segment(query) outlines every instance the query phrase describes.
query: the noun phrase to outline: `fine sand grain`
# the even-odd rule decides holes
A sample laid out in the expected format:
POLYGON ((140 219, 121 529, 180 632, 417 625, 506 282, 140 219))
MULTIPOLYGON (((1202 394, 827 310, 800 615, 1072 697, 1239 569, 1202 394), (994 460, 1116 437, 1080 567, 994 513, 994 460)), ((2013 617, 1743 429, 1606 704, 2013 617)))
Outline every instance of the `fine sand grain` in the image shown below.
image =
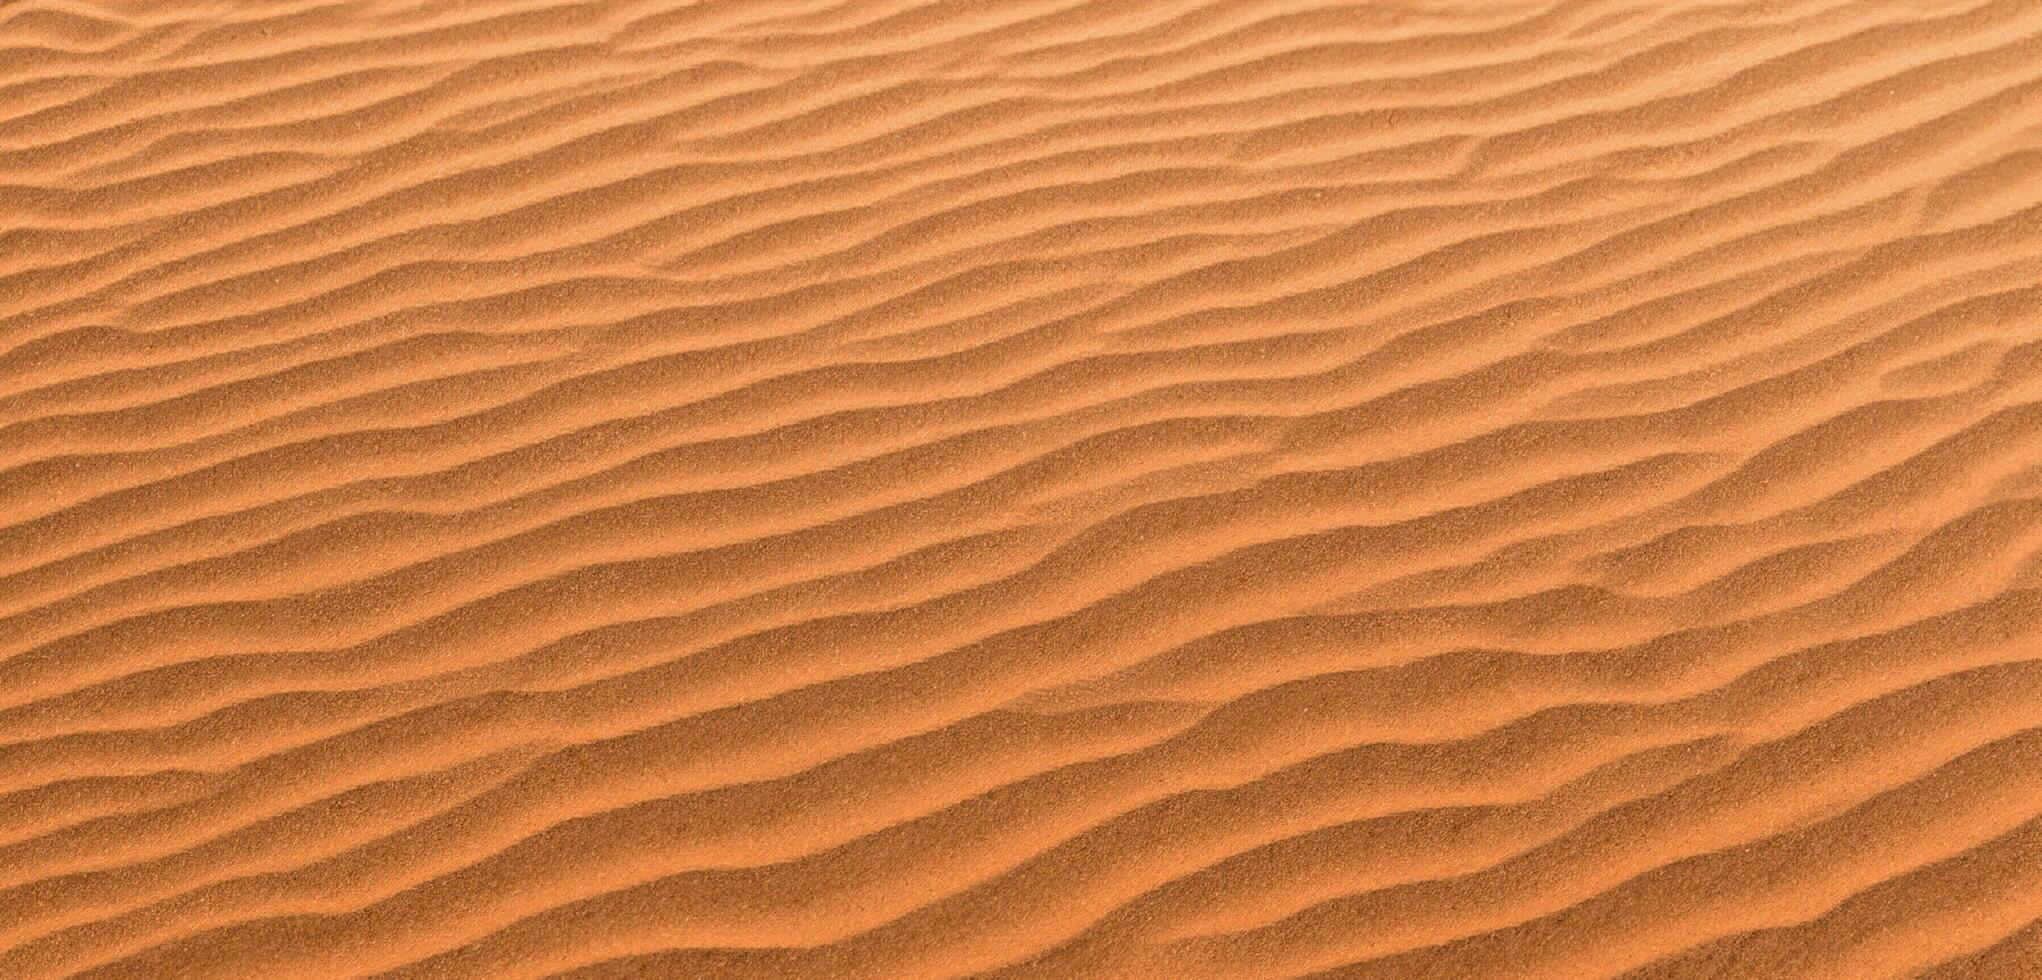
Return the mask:
POLYGON ((934 978, 2042 978, 2042 2, 1991 0, 0 0, 0 978, 934 978))

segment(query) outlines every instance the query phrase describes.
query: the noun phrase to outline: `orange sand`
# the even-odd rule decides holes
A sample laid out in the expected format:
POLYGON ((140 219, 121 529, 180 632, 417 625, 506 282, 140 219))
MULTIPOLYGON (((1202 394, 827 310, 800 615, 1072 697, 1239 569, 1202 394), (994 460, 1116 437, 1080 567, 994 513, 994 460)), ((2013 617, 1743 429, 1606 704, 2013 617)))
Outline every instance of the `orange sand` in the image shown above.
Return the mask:
POLYGON ((1552 977, 2042 977, 2042 2, 1912 0, 10 0, 0 24, 0 978, 859 978, 1552 977))

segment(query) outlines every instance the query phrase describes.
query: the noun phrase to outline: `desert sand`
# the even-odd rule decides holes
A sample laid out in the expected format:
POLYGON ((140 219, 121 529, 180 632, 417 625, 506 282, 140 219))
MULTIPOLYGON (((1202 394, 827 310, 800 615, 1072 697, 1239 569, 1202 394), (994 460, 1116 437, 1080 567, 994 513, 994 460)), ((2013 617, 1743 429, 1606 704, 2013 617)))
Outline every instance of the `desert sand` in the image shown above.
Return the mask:
POLYGON ((2029 0, 1286 0, 12 0, 0 4, 0 978, 575 978, 2042 977, 2042 4, 2029 0))

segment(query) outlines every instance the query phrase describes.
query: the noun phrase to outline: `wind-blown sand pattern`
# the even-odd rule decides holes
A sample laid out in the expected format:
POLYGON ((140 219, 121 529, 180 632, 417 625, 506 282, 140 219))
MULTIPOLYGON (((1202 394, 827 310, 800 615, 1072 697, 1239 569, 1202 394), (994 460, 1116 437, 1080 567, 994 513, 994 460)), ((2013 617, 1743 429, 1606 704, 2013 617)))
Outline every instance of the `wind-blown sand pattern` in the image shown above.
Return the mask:
POLYGON ((13 0, 0 13, 0 977, 1604 977, 2042 977, 2042 3, 2000 2, 857 0, 13 0))

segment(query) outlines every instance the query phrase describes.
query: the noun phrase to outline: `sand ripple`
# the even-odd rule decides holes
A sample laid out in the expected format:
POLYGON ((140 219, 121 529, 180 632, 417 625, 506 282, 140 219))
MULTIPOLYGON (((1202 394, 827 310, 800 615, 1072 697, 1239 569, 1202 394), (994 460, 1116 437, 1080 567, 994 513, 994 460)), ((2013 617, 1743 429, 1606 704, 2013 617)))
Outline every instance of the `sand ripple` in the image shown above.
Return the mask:
POLYGON ((13 0, 0 21, 0 977, 1735 977, 2042 977, 2042 8, 2032 0, 1547 2, 752 0, 13 0))

